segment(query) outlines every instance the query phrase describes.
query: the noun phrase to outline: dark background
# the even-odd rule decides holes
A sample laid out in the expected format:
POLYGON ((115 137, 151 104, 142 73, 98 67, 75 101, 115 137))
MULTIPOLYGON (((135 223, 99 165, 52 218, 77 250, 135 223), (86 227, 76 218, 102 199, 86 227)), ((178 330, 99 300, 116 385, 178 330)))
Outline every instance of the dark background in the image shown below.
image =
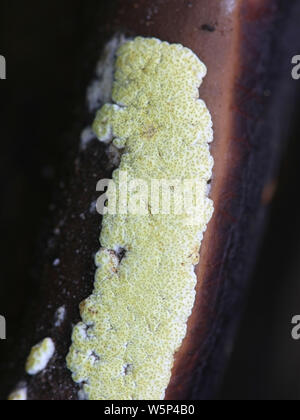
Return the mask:
MULTIPOLYGON (((0 2, 0 53, 7 59, 7 81, 0 81, 0 187, 1 194, 0 217, 0 314, 7 318, 8 340, 0 343, 0 366, 7 362, 4 356, 14 343, 14 338, 19 331, 24 312, 25 302, 31 302, 34 290, 32 267, 37 267, 39 251, 35 248, 42 231, 41 226, 45 225, 50 214, 52 196, 59 182, 59 176, 68 152, 67 147, 62 140, 66 131, 72 126, 75 113, 74 103, 84 99, 87 75, 85 71, 84 46, 89 40, 91 26, 95 24, 92 4, 98 5, 99 1, 89 0, 89 8, 83 0, 45 1, 1 1, 0 2)), ((219 397, 225 399, 300 399, 300 343, 291 339, 291 318, 300 312, 300 202, 298 198, 299 185, 300 119, 296 107, 292 122, 283 145, 283 155, 276 193, 271 208, 263 244, 252 279, 239 332, 221 392, 219 397)), ((299 106, 300 102, 300 81, 295 83, 295 89, 299 89, 299 106)))

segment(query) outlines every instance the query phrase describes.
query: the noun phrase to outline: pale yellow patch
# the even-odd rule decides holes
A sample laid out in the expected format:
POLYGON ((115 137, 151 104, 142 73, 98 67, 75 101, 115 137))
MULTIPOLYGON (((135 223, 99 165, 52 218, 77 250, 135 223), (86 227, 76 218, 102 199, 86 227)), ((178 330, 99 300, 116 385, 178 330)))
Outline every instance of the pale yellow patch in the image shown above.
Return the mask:
POLYGON ((27 360, 26 365, 26 372, 30 375, 35 375, 39 373, 44 370, 47 366, 50 360, 53 356, 55 351, 55 346, 51 338, 46 338, 40 343, 33 347, 27 360))
POLYGON ((8 398, 9 401, 26 401, 27 399, 27 389, 25 388, 21 388, 23 389, 19 389, 11 393, 8 398))
POLYGON ((120 171, 127 172, 129 179, 144 179, 149 185, 152 179, 194 179, 198 180, 201 205, 195 218, 186 213, 179 215, 148 214, 144 215, 104 215, 101 238, 102 247, 96 257, 97 270, 94 293, 80 306, 82 322, 73 329, 73 342, 67 359, 68 367, 72 371, 74 381, 81 384, 87 397, 92 400, 133 400, 163 399, 169 383, 176 350, 180 347, 186 334, 187 322, 194 304, 196 279, 193 266, 199 262, 199 249, 204 232, 213 212, 213 203, 207 196, 207 183, 211 178, 213 163, 208 144, 213 138, 211 116, 203 101, 199 99, 199 87, 206 72, 205 66, 192 51, 179 45, 173 45, 154 39, 137 38, 120 46, 117 56, 112 98, 115 105, 107 104, 97 114, 94 129, 100 140, 113 143, 119 148, 124 148, 119 169, 114 172, 113 179, 118 187, 120 171), (124 258, 120 259, 120 249, 126 252, 124 258))

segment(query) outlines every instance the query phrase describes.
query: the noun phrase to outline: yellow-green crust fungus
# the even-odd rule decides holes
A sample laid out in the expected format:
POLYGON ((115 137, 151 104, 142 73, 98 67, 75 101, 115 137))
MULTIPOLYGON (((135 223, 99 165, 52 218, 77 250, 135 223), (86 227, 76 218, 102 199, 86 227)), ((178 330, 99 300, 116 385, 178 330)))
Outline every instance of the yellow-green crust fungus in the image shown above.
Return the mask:
POLYGON ((55 346, 53 340, 50 338, 46 338, 38 344, 32 348, 29 356, 26 363, 26 372, 30 375, 35 375, 43 371, 47 366, 50 360, 53 356, 55 351, 55 346))
MULTIPOLYGON (((199 251, 203 234, 213 212, 213 203, 207 196, 207 183, 211 179, 213 163, 208 144, 213 138, 211 116, 204 102, 199 99, 199 88, 207 69, 192 51, 180 45, 173 45, 154 39, 146 39, 140 37, 122 44, 117 53, 112 98, 113 104, 105 104, 97 115, 93 129, 101 141, 111 142, 123 152, 119 169, 114 172, 113 179, 118 188, 120 172, 127 174, 129 180, 142 179, 150 186, 151 180, 197 180, 200 203, 195 216, 186 211, 181 214, 153 214, 150 205, 148 214, 106 214, 103 219, 101 238, 101 248, 96 257, 97 269, 93 294, 80 307, 82 321, 73 330, 72 345, 66 361, 76 383, 80 383, 87 398, 93 400, 136 400, 163 399, 170 379, 175 353, 181 345, 186 334, 187 322, 194 304, 196 279, 194 267, 199 261, 199 251)), ((127 196, 129 200, 134 192, 128 191, 127 196)))

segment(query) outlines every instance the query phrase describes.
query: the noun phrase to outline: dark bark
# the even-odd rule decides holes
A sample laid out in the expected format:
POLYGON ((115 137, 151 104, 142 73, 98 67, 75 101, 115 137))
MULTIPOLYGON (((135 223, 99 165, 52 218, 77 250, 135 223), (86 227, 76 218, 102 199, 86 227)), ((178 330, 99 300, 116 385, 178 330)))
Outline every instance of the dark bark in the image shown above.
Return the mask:
POLYGON ((92 292, 94 276, 93 255, 99 248, 100 216, 90 212, 90 204, 97 199, 96 184, 99 179, 112 176, 103 147, 98 141, 92 141, 84 152, 79 150, 80 131, 94 119, 84 108, 84 92, 100 54, 102 45, 118 30, 133 35, 154 36, 170 42, 179 42, 194 50, 208 67, 208 75, 201 89, 201 94, 212 113, 215 130, 215 138, 212 150, 215 160, 212 194, 215 204, 215 213, 205 237, 201 251, 201 261, 197 271, 198 278, 197 299, 185 342, 177 355, 171 382, 167 392, 167 399, 208 399, 214 397, 231 350, 234 334, 241 312, 249 278, 262 235, 267 204, 266 191, 273 182, 296 94, 290 76, 288 52, 297 28, 296 2, 243 0, 235 12, 225 13, 219 0, 202 1, 170 0, 142 0, 136 1, 120 0, 104 13, 101 7, 86 5, 85 29, 88 33, 86 47, 82 45, 77 57, 85 75, 81 80, 80 88, 72 100, 81 104, 69 122, 75 121, 71 133, 61 138, 65 146, 62 161, 64 168, 60 177, 60 191, 55 195, 53 211, 37 252, 39 262, 30 291, 25 294, 32 307, 24 322, 24 329, 16 334, 14 352, 5 358, 10 363, 1 367, 0 397, 5 397, 19 381, 25 380, 28 385, 29 399, 41 400, 77 400, 77 391, 64 362, 70 345, 72 325, 79 321, 79 303, 92 292), (43 373, 31 379, 24 374, 24 363, 31 347, 48 335, 54 339, 56 347, 55 357, 43 373), (55 312, 63 304, 66 308, 66 318, 59 329, 54 326, 55 312), (56 258, 62 262, 57 266, 52 265, 56 258))

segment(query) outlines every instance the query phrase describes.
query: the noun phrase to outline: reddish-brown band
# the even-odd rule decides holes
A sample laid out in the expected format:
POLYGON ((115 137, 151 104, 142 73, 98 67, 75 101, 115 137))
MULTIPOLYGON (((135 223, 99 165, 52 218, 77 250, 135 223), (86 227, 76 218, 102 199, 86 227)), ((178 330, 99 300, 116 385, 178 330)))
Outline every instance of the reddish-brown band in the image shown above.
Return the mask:
MULTIPOLYGON (((223 318, 229 312, 234 317, 231 306, 236 297, 234 289, 232 301, 229 294, 222 297, 233 280, 237 280, 237 286, 242 288, 249 269, 242 254, 243 244, 240 238, 235 238, 236 232, 240 230, 241 213, 246 211, 249 218, 253 217, 245 205, 258 209, 261 190, 268 174, 262 171, 260 180, 250 171, 258 171, 255 165, 249 168, 249 162, 253 147, 257 147, 255 133, 264 114, 267 103, 263 85, 266 75, 259 73, 259 64, 270 58, 264 56, 268 51, 265 42, 278 11, 276 1, 238 0, 199 0, 195 1, 175 0, 156 1, 146 0, 136 1, 132 11, 132 2, 126 0, 120 2, 116 24, 136 34, 147 36, 154 36, 172 43, 180 43, 192 49, 208 67, 208 73, 201 88, 201 96, 205 101, 212 115, 214 127, 214 142, 212 146, 212 152, 215 162, 211 193, 215 206, 215 213, 206 233, 202 244, 200 264, 197 268, 197 296, 193 313, 188 323, 187 336, 181 348, 177 354, 171 381, 166 395, 166 399, 184 399, 198 396, 197 382, 206 376, 205 367, 210 354, 218 344, 219 336, 222 332, 223 318), (251 189, 251 182, 257 182, 257 190, 252 202, 246 204, 250 197, 246 197, 247 188, 251 189), (238 279, 234 271, 241 271, 243 262, 246 266, 238 279), (236 263, 229 263, 230 258, 237 258, 236 263), (223 309, 223 305, 228 305, 227 311, 223 309)), ((243 230, 243 239, 247 242, 247 229, 243 230)), ((250 232, 248 240, 252 241, 250 232)), ((263 138, 259 141, 269 141, 263 138)), ((251 244, 248 249, 251 254, 251 244)))
MULTIPOLYGON (((230 350, 233 330, 239 317, 241 300, 257 246, 264 211, 262 199, 264 187, 269 183, 277 156, 275 146, 279 139, 273 129, 273 121, 280 99, 276 98, 276 89, 281 82, 277 75, 268 73, 273 63, 271 45, 276 39, 276 20, 288 21, 281 9, 281 1, 277 0, 118 0, 107 19, 102 15, 98 22, 102 29, 97 35, 101 44, 118 30, 132 35, 153 36, 166 41, 180 43, 192 49, 208 67, 208 74, 201 88, 201 97, 205 100, 213 118, 215 136, 212 151, 215 161, 211 194, 215 207, 215 213, 206 233, 201 250, 201 261, 197 269, 197 297, 185 341, 177 354, 170 384, 165 399, 197 399, 212 398, 230 350)), ((89 204, 97 198, 95 187, 98 180, 111 175, 103 146, 95 141, 90 144, 85 152, 77 153, 78 143, 72 153, 72 172, 66 174, 65 184, 54 215, 53 228, 59 229, 59 234, 53 236, 43 258, 42 283, 40 298, 31 315, 31 328, 25 333, 15 354, 16 369, 8 372, 6 389, 24 379, 28 386, 28 399, 49 400, 77 399, 78 387, 74 384, 66 367, 65 358, 69 348, 72 327, 79 319, 78 304, 92 292, 94 271, 92 255, 98 248, 99 216, 88 211, 89 204), (45 372, 31 379, 24 374, 25 359, 31 347, 45 337, 53 337, 57 352, 45 372), (66 319, 58 329, 53 324, 55 311, 63 304, 66 308, 66 319), (61 264, 53 267, 53 261, 59 257, 61 264)), ((93 116, 83 112, 79 118, 82 128, 92 120, 93 116)), ((80 129, 75 128, 71 140, 79 139, 80 129)), ((94 64, 101 51, 95 51, 95 43, 93 43, 94 64)))

